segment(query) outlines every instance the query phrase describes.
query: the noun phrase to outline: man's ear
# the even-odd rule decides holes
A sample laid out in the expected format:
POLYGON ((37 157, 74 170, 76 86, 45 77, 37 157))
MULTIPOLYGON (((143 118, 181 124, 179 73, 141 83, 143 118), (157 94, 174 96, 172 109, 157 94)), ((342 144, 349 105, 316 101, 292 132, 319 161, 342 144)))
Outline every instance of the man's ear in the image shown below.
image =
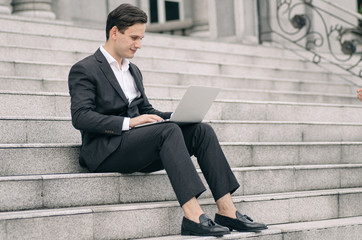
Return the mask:
POLYGON ((117 26, 113 26, 109 32, 109 34, 110 38, 114 39, 116 37, 118 30, 117 26))

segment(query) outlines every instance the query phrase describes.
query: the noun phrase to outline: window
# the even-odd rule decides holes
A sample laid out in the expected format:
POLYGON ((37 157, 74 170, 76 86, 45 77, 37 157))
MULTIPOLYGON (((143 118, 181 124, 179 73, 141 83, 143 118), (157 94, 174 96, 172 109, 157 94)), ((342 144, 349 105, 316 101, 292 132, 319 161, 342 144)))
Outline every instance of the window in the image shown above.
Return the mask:
POLYGON ((182 0, 149 0, 150 18, 150 22, 153 23, 164 23, 167 21, 183 20, 183 4, 182 0))
POLYGON ((153 23, 157 23, 159 21, 158 16, 158 5, 157 1, 159 0, 152 0, 148 1, 151 3, 149 3, 150 9, 150 22, 153 23))
MULTIPOLYGON (((362 14, 362 0, 358 0, 357 2, 358 6, 357 4, 357 9, 358 13, 362 14)), ((358 23, 359 27, 362 27, 362 21, 360 20, 358 20, 358 23)))
POLYGON ((180 12, 179 7, 180 3, 179 2, 169 1, 165 1, 165 7, 166 17, 166 21, 175 20, 180 20, 180 12))

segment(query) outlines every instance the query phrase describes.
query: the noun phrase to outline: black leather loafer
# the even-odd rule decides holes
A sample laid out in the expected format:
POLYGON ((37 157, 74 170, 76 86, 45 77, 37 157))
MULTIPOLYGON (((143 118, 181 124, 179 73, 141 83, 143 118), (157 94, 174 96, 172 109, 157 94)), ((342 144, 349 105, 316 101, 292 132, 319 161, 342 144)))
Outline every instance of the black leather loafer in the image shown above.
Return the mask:
POLYGON ((236 214, 237 219, 235 219, 217 214, 215 216, 215 222, 220 225, 227 227, 231 230, 236 230, 242 232, 257 232, 268 228, 265 224, 261 223, 254 222, 251 218, 246 215, 244 215, 237 211, 236 214))
POLYGON ((208 236, 222 236, 230 233, 229 229, 227 227, 223 227, 217 224, 204 214, 203 214, 199 217, 200 223, 197 223, 188 219, 184 217, 183 218, 181 229, 181 235, 187 235, 208 236))

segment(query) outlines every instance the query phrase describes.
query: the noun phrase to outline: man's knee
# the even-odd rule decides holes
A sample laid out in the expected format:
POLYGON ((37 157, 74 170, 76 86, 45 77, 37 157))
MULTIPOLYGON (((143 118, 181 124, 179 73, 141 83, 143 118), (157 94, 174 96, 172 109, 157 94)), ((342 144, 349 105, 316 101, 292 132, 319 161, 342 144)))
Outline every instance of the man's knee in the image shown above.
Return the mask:
POLYGON ((162 135, 165 137, 172 135, 174 136, 178 136, 183 137, 181 129, 177 124, 173 123, 165 123, 163 124, 159 124, 162 125, 163 130, 162 131, 162 135))
POLYGON ((199 131, 200 135, 201 135, 205 137, 216 137, 216 135, 213 129, 210 124, 204 123, 198 123, 197 126, 197 130, 199 131))

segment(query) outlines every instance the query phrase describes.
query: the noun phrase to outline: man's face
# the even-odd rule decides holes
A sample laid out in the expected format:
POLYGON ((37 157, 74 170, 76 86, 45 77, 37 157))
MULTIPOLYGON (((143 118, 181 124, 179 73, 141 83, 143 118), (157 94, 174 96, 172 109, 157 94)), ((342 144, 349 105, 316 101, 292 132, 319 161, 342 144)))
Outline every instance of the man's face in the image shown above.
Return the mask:
POLYGON ((137 23, 127 28, 122 34, 117 28, 117 30, 114 37, 115 40, 114 51, 117 56, 117 58, 121 59, 126 58, 133 58, 137 50, 141 48, 141 40, 143 39, 146 28, 146 24, 141 23, 137 23))

